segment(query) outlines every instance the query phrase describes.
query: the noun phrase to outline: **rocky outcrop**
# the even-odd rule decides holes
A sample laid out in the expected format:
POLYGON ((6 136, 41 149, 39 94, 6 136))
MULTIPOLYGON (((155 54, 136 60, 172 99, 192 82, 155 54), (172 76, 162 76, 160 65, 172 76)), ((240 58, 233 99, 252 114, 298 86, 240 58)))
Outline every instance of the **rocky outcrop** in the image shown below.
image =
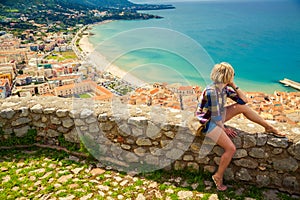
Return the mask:
MULTIPOLYGON (((74 143, 83 143, 90 153, 101 162, 114 167, 116 169, 133 173, 145 172, 163 168, 169 170, 174 169, 201 170, 214 172, 219 164, 223 149, 216 145, 208 138, 197 135, 196 131, 200 125, 193 117, 193 113, 157 107, 139 106, 132 106, 121 103, 117 98, 108 103, 96 102, 90 99, 67 99, 52 97, 10 98, 1 102, 0 122, 1 140, 4 141, 12 137, 25 137, 29 129, 37 129, 36 141, 48 144, 59 144, 58 138, 62 136, 68 141, 74 143)), ((248 183, 263 187, 278 188, 284 191, 300 194, 300 152, 299 127, 295 126, 291 127, 283 124, 274 124, 291 135, 286 138, 278 138, 272 135, 265 134, 258 126, 251 124, 247 120, 235 119, 229 125, 237 130, 238 136, 232 139, 238 149, 225 175, 225 179, 248 183)))

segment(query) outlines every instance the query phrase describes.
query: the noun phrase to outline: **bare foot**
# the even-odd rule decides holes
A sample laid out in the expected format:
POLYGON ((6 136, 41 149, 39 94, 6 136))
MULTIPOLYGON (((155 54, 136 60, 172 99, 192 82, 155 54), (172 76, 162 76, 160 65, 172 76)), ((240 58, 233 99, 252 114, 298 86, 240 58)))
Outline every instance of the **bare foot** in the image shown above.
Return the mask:
POLYGON ((272 133, 276 136, 280 137, 284 137, 287 136, 283 133, 280 133, 277 129, 272 126, 268 126, 270 127, 265 128, 265 132, 268 133, 272 133))

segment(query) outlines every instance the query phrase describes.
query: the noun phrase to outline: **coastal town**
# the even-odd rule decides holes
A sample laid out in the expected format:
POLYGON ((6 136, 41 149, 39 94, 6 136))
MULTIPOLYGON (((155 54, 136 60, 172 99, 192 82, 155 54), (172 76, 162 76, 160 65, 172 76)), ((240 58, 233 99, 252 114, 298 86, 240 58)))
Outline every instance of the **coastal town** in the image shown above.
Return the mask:
MULTIPOLYGON (((186 86, 178 84, 162 83, 151 83, 140 87, 132 81, 123 79, 121 71, 117 66, 114 71, 98 70, 96 66, 88 62, 88 55, 93 51, 92 46, 88 41, 91 25, 77 24, 75 26, 53 31, 53 25, 59 26, 59 21, 48 25, 40 24, 33 20, 29 21, 35 28, 25 29, 17 34, 11 29, 4 29, 0 31, 0 98, 8 98, 11 96, 25 97, 34 96, 56 96, 62 98, 91 98, 92 100, 109 101, 116 97, 122 99, 122 102, 133 105, 159 106, 168 108, 194 111, 197 105, 198 99, 202 89, 201 86, 186 86)), ((261 92, 246 92, 250 101, 249 105, 266 119, 295 124, 300 124, 300 92, 286 92, 274 91, 274 94, 265 94, 261 92)), ((92 13, 95 16, 111 16, 111 13, 94 10, 92 13)), ((26 16, 20 15, 20 21, 27 21, 26 16)), ((74 12, 75 18, 81 14, 74 12)), ((105 23, 111 20, 99 22, 105 23)), ((12 26, 17 25, 13 23, 12 26)))

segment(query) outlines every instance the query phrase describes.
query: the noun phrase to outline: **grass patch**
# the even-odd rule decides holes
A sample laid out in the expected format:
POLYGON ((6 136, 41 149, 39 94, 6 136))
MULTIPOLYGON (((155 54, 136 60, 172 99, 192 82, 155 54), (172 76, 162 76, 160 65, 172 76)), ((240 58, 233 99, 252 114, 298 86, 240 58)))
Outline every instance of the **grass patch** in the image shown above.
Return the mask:
POLYGON ((54 52, 45 58, 49 60, 51 59, 56 60, 60 62, 61 61, 63 61, 67 59, 77 59, 77 58, 76 54, 72 51, 67 51, 63 52, 54 52))
POLYGON ((79 94, 79 97, 82 98, 90 98, 92 97, 88 94, 79 94))

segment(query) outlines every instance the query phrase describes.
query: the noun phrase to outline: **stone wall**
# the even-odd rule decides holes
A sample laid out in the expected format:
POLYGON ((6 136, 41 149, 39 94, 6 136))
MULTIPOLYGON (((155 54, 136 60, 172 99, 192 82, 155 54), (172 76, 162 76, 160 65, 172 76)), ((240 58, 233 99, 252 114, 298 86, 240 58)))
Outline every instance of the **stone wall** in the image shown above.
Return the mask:
MULTIPOLYGON (((1 105, 0 119, 1 141, 14 137, 24 137, 29 129, 37 129, 36 141, 52 145, 59 145, 58 137, 63 136, 67 141, 75 143, 83 143, 90 153, 102 163, 109 165, 119 170, 138 173, 144 171, 150 171, 163 168, 169 170, 173 169, 202 170, 214 173, 224 150, 203 136, 197 136, 196 131, 199 126, 198 122, 193 118, 193 114, 188 112, 157 107, 139 106, 139 107, 122 104, 117 98, 109 103, 94 102, 89 99, 67 99, 52 97, 31 98, 11 98, 0 101, 1 105)), ((300 142, 292 138, 279 138, 260 132, 251 130, 255 133, 244 132, 243 127, 236 129, 238 136, 233 139, 237 149, 234 158, 226 172, 225 179, 237 181, 256 185, 261 187, 278 188, 283 191, 300 194, 300 142)), ((285 131, 290 132, 297 127, 290 127, 285 131)), ((242 124, 241 120, 235 122, 242 124)))

